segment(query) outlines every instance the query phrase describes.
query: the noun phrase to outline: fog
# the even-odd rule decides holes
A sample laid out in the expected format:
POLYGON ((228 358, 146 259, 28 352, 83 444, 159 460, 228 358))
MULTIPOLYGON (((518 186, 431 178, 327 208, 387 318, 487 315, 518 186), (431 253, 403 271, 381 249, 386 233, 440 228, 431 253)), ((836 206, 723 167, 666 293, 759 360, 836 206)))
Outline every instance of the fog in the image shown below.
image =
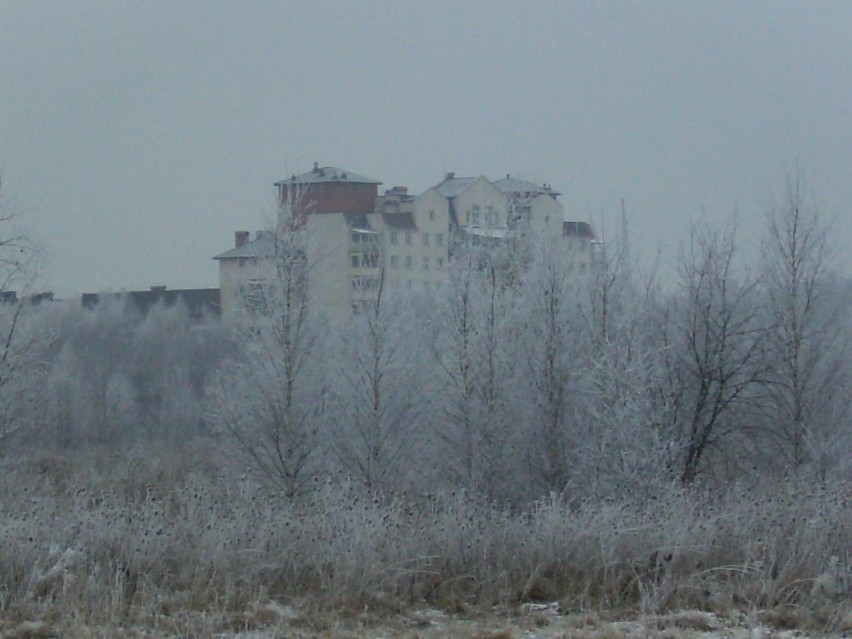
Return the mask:
MULTIPOLYGON (((0 165, 5 203, 23 215, 24 225, 46 251, 41 285, 67 297, 82 291, 217 286, 217 271, 211 257, 230 246, 235 228, 256 228, 273 207, 272 182, 321 162, 420 191, 440 181, 446 171, 497 178, 509 173, 551 184, 561 192, 566 218, 588 220, 605 233, 625 200, 635 251, 651 262, 660 248, 667 269, 693 218, 718 222, 737 214, 743 243, 753 247, 765 210, 784 193, 786 177, 800 171, 824 217, 834 219, 839 248, 852 241, 852 156, 852 50, 847 46, 852 7, 842 3, 592 3, 541 2, 529 5, 479 0, 462 3, 183 3, 5 2, 0 5, 0 165)), ((840 267, 850 273, 850 258, 840 250, 840 267)))

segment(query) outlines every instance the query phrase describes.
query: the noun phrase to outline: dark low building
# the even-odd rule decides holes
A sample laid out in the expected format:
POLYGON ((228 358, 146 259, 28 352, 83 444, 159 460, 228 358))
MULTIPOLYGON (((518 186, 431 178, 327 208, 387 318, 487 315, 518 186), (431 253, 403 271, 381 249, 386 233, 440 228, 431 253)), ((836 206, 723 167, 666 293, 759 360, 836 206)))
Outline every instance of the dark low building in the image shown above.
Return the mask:
POLYGON ((161 304, 168 308, 181 304, 186 308, 191 318, 196 321, 209 317, 218 317, 220 313, 220 292, 218 288, 193 289, 169 289, 165 286, 152 286, 149 290, 141 291, 127 291, 115 293, 87 293, 82 295, 82 307, 92 309, 102 301, 113 300, 124 300, 144 316, 157 304, 161 304))

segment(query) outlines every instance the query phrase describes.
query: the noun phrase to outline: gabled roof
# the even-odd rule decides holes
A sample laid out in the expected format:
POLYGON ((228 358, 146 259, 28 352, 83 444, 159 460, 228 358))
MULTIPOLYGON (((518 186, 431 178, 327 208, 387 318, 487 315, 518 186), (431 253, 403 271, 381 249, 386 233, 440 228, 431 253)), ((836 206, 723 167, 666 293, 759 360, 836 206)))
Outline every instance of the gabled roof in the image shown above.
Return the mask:
POLYGON ((479 178, 473 177, 463 177, 459 178, 449 177, 442 182, 434 187, 443 197, 452 198, 463 192, 479 178))
POLYGON ((261 233, 257 238, 237 247, 218 255, 213 258, 217 260, 224 259, 230 259, 260 257, 267 257, 275 254, 275 244, 273 235, 270 231, 269 233, 261 233))
POLYGON ((336 167, 330 166, 320 167, 316 164, 312 171, 281 180, 275 183, 275 186, 279 186, 291 184, 305 184, 329 182, 363 183, 368 184, 381 184, 382 182, 336 167))
POLYGON ((384 223, 389 229, 398 230, 416 230, 416 225, 412 213, 382 213, 382 219, 384 223))
POLYGON ((515 193, 538 195, 538 194, 561 195, 560 193, 554 191, 548 186, 539 185, 531 182, 508 176, 494 182, 494 183, 501 192, 510 194, 515 193))

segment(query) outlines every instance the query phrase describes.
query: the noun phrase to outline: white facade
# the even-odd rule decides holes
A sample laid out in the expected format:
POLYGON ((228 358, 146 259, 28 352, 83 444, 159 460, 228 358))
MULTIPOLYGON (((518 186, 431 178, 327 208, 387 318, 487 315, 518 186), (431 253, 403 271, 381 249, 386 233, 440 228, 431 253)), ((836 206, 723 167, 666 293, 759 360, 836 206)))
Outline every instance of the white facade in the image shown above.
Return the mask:
MULTIPOLYGON (((453 243, 467 241, 497 242, 526 234, 538 240, 560 242, 569 247, 567 254, 572 272, 580 279, 590 274, 593 262, 594 236, 588 223, 563 221, 563 209, 553 189, 509 177, 493 182, 483 177, 458 178, 449 173, 444 181, 416 196, 410 195, 404 187, 395 187, 376 197, 373 211, 369 213, 327 212, 305 215, 309 294, 316 307, 332 321, 342 321, 374 300, 380 287, 408 289, 426 293, 440 288, 447 282, 453 243)), ((271 263, 275 245, 260 235, 249 243, 245 233, 238 233, 237 247, 215 258, 219 261, 222 312, 224 317, 233 317, 245 309, 244 294, 274 275, 271 263)))

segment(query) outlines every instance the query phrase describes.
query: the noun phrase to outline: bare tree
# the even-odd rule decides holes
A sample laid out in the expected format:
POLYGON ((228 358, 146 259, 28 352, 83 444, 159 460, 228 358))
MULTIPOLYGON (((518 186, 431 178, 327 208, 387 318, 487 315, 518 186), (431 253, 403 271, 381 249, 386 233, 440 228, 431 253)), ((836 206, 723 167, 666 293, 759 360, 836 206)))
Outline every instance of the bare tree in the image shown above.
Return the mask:
POLYGON ((619 234, 612 242, 603 234, 596 248, 592 274, 592 281, 589 289, 590 297, 590 321, 593 328, 592 335, 595 344, 605 343, 610 337, 619 319, 620 306, 625 303, 625 296, 631 283, 632 265, 630 259, 627 214, 623 201, 622 203, 619 234))
POLYGON ((406 300, 400 300, 388 288, 384 262, 380 254, 377 271, 368 292, 373 298, 364 300, 357 315, 342 328, 335 350, 338 367, 335 376, 333 431, 327 435, 340 465, 349 476, 365 485, 368 489, 390 491, 401 488, 412 466, 414 453, 417 449, 420 435, 419 421, 421 416, 419 399, 422 395, 418 366, 422 361, 418 337, 409 333, 411 314, 406 300))
POLYGON ((67 421, 56 424, 57 436, 66 442, 72 439, 80 439, 101 444, 114 443, 135 434, 136 425, 135 402, 130 378, 134 354, 133 343, 134 325, 141 321, 126 299, 104 299, 96 308, 76 312, 64 328, 63 348, 51 377, 57 401, 64 405, 62 416, 56 417, 67 421))
POLYGON ((678 268, 679 290, 663 310, 659 348, 664 355, 666 376, 658 393, 658 410, 663 417, 661 424, 671 449, 673 469, 683 484, 690 484, 696 479, 707 452, 741 430, 745 426, 736 419, 735 410, 745 402, 749 393, 764 377, 766 361, 766 334, 754 304, 759 283, 746 268, 738 267, 734 231, 693 230, 690 242, 678 268))
POLYGON ((524 374, 520 377, 518 387, 524 388, 528 407, 526 421, 527 458, 530 476, 535 485, 535 493, 561 492, 568 483, 571 451, 577 441, 574 420, 577 414, 579 392, 576 379, 580 364, 578 356, 583 350, 576 342, 580 338, 578 299, 574 278, 569 272, 569 257, 564 246, 544 243, 536 250, 537 256, 526 275, 520 297, 524 311, 522 360, 524 374))
POLYGON ((440 399, 440 413, 433 422, 446 471, 456 484, 492 498, 505 498, 512 484, 522 486, 524 479, 514 473, 522 456, 512 436, 513 410, 517 405, 510 400, 515 396, 511 391, 513 364, 509 346, 512 338, 507 320, 510 316, 509 284, 515 280, 518 271, 509 254, 497 247, 489 248, 472 245, 456 246, 451 263, 448 284, 443 293, 441 311, 436 319, 430 344, 436 364, 436 394, 440 399))
POLYGON ((625 495, 638 499, 654 494, 654 487, 665 481, 666 448, 661 440, 661 432, 657 427, 660 407, 655 403, 653 390, 660 387, 665 370, 659 350, 654 343, 653 324, 658 302, 658 285, 652 272, 642 282, 630 257, 626 213, 622 207, 619 233, 611 240, 602 233, 589 286, 590 303, 582 306, 573 330, 574 364, 578 369, 573 396, 576 403, 575 443, 570 458, 572 473, 571 493, 582 496, 625 495))
POLYGON ((299 193, 292 190, 279 205, 275 227, 264 239, 272 244, 272 251, 259 266, 264 276, 255 286, 244 292, 247 312, 236 328, 240 355, 223 367, 212 393, 216 406, 214 421, 228 433, 248 457, 252 468, 286 495, 292 497, 302 494, 315 473, 320 451, 319 435, 325 404, 325 384, 323 380, 321 351, 318 347, 318 325, 311 321, 310 295, 307 286, 309 265, 307 261, 305 212, 300 205, 299 193))
POLYGON ((785 201, 770 212, 767 220, 768 234, 763 247, 763 265, 770 323, 769 342, 772 360, 771 371, 761 408, 767 427, 786 466, 797 471, 808 466, 824 478, 831 459, 842 453, 839 439, 848 429, 851 407, 844 364, 849 352, 848 333, 840 320, 845 304, 832 280, 827 226, 823 225, 817 210, 806 204, 800 177, 788 185, 785 201))
POLYGON ((48 344, 38 333, 39 324, 32 319, 37 307, 28 296, 31 291, 34 274, 35 247, 30 237, 18 228, 18 217, 12 206, 0 199, 0 452, 9 440, 26 426, 22 416, 23 407, 34 400, 28 391, 33 389, 33 376, 44 369, 38 352, 48 344))

